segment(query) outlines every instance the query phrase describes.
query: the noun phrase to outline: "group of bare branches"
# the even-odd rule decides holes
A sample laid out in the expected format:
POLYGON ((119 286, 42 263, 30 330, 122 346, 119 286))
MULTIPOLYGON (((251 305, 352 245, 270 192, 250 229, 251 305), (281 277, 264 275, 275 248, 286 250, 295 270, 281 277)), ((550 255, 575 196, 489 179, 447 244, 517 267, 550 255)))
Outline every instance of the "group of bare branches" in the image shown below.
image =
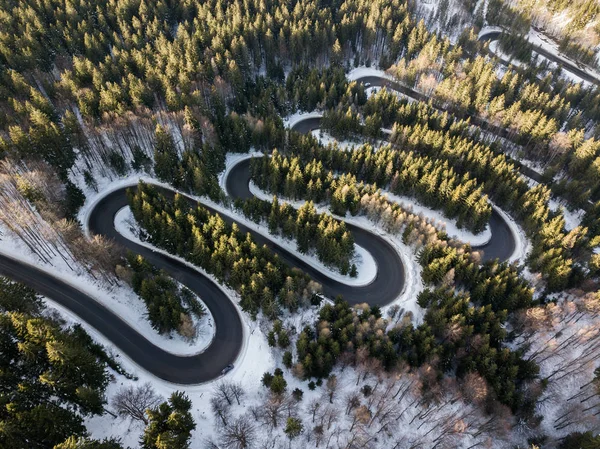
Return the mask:
POLYGON ((65 218, 64 208, 65 192, 64 186, 48 165, 42 162, 24 162, 14 163, 4 159, 0 165, 0 221, 10 233, 21 241, 44 263, 54 265, 57 260, 62 260, 67 267, 76 272, 83 269, 93 276, 114 283, 114 270, 119 254, 114 244, 99 236, 86 239, 77 222, 65 218))
POLYGON ((513 421, 510 409, 492 400, 485 380, 475 373, 467 374, 461 382, 448 378, 440 382, 436 377, 435 370, 426 365, 417 371, 404 368, 389 374, 376 364, 370 364, 367 356, 353 368, 346 367, 342 375, 331 375, 318 393, 309 393, 309 398, 304 400, 293 394, 266 392, 258 402, 244 406, 244 391, 240 384, 222 381, 215 388, 210 402, 218 437, 206 440, 205 448, 225 448, 244 449, 257 448, 312 447, 330 449, 346 449, 380 447, 399 448, 437 448, 490 446, 503 440, 506 444, 513 421), (290 433, 290 421, 299 423, 300 434, 290 433), (356 383, 352 377, 352 373, 346 370, 355 370, 356 383))
POLYGON ((540 377, 547 382, 547 387, 543 393, 538 404, 543 411, 545 418, 542 424, 548 434, 553 434, 559 437, 577 431, 597 429, 600 425, 600 328, 599 324, 600 310, 600 296, 598 292, 586 293, 575 291, 556 302, 523 311, 517 318, 515 330, 518 334, 519 343, 528 348, 526 356, 540 365, 540 377))

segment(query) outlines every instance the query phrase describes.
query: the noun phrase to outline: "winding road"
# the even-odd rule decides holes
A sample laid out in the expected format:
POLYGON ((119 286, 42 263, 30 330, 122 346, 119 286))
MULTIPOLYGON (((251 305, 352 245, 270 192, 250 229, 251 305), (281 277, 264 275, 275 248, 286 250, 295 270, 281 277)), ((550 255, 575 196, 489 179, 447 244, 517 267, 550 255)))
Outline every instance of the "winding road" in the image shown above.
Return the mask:
MULTIPOLYGON (((90 231, 113 239, 122 246, 140 255, 198 294, 212 314, 216 328, 214 339, 206 350, 196 355, 179 357, 154 345, 113 312, 82 291, 45 271, 5 255, 0 255, 0 273, 25 284, 69 310, 98 331, 137 365, 161 379, 177 384, 197 384, 217 378, 224 367, 236 360, 243 346, 244 332, 240 315, 234 303, 212 280, 178 259, 139 244, 124 237, 115 228, 114 219, 119 210, 128 205, 126 192, 128 187, 123 187, 108 194, 92 207, 88 223, 90 231)), ((372 305, 385 305, 399 296, 403 290, 405 274, 401 259, 395 249, 382 237, 359 227, 347 224, 354 236, 356 243, 370 252, 378 267, 376 278, 367 286, 350 286, 334 280, 261 234, 237 222, 241 232, 250 232, 257 243, 267 245, 287 264, 301 269, 322 285, 324 293, 331 298, 341 294, 351 304, 366 302, 372 305)), ((495 258, 506 259, 514 252, 515 240, 512 232, 500 215, 494 211, 490 223, 493 237, 488 244, 478 248, 484 251, 486 260, 495 258)), ((249 184, 250 178, 249 159, 231 168, 226 180, 226 188, 233 198, 246 198, 250 196, 249 184)), ((297 123, 293 128, 302 133, 320 127, 320 118, 310 118, 297 123)), ((214 209, 207 204, 201 205, 213 213, 219 213, 228 223, 234 223, 235 219, 214 209)), ((175 191, 159 187, 167 197, 172 197, 175 191)), ((197 204, 195 200, 188 198, 191 205, 197 204)))
MULTIPOLYGON (((600 85, 600 80, 579 67, 576 62, 563 58, 562 58, 538 45, 531 43, 533 50, 548 59, 563 67, 577 76, 582 79, 596 85, 600 85)), ((503 31, 494 29, 484 31, 479 35, 478 40, 485 42, 490 42, 498 40, 503 33, 503 31)))
MULTIPOLYGON (((369 84, 373 87, 385 87, 398 92, 415 100, 427 103, 432 99, 396 81, 387 78, 371 75, 357 78, 356 81, 365 84, 369 84)), ((511 140, 511 134, 507 129, 497 126, 476 115, 467 113, 468 118, 472 124, 497 136, 504 139, 511 140)), ((524 175, 534 180, 539 183, 544 183, 545 179, 543 175, 505 154, 505 155, 519 170, 524 175)), ((456 113, 453 109, 437 106, 433 106, 437 109, 443 112, 456 113)), ((297 129, 301 132, 307 132, 303 130, 297 129)), ((314 121, 314 118, 307 120, 314 121)), ((315 125, 313 129, 319 127, 315 125)))
MULTIPOLYGON (((495 208, 493 208, 489 223, 492 238, 484 245, 472 246, 473 250, 483 251, 483 261, 498 259, 502 261, 508 260, 514 252, 516 247, 515 237, 509 225, 495 208)), ((226 182, 227 193, 235 198, 248 198, 252 196, 249 189, 250 173, 250 160, 246 159, 235 166, 230 172, 226 182)), ((378 76, 368 76, 355 80, 358 82, 369 83, 374 87, 387 87, 401 92, 408 91, 412 96, 412 91, 393 81, 378 76)), ((302 133, 308 133, 321 127, 322 117, 309 117, 297 121, 291 128, 302 133)), ((370 246, 358 244, 370 250, 370 246)), ((415 92, 418 96, 422 95, 415 92)))

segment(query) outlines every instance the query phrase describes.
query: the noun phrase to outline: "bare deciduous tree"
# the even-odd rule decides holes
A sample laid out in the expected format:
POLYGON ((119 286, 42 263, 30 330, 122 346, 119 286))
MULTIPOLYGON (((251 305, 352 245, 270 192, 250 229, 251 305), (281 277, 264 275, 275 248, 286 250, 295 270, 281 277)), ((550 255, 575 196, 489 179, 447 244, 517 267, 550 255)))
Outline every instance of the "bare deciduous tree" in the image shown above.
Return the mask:
POLYGON ((229 404, 220 397, 214 396, 210 399, 211 408, 215 416, 215 418, 219 418, 218 424, 222 424, 224 427, 228 426, 229 414, 229 404))
POLYGON ((232 401, 234 397, 231 388, 231 383, 223 381, 217 384, 214 391, 214 397, 217 397, 227 402, 228 405, 232 405, 232 401))
POLYGON ((256 430, 249 415, 243 415, 232 422, 229 426, 225 426, 222 430, 220 440, 222 445, 227 448, 236 449, 248 449, 252 447, 256 440, 256 430))
POLYGON ((156 407, 163 399, 155 393, 150 383, 146 383, 138 387, 129 387, 119 390, 112 401, 112 405, 120 416, 125 416, 133 420, 142 421, 145 425, 149 424, 146 415, 146 410, 156 407))

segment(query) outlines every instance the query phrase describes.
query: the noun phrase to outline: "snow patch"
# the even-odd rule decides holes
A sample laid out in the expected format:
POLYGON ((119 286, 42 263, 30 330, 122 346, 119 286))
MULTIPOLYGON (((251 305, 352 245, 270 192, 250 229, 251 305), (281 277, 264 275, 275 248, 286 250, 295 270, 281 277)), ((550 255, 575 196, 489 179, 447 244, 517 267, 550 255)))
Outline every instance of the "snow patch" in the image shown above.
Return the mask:
POLYGON ((554 199, 550 199, 548 205, 551 210, 555 212, 563 210, 562 211, 565 221, 565 227, 568 232, 580 225, 585 212, 581 208, 575 211, 571 211, 566 208, 562 203, 554 199))
POLYGON ((385 78, 392 81, 394 80, 393 78, 382 70, 372 67, 361 66, 352 69, 348 73, 346 77, 349 81, 354 81, 361 78, 371 76, 385 78))
POLYGON ((391 201, 399 204, 404 209, 417 215, 422 215, 433 220, 433 225, 437 228, 446 232, 451 238, 476 246, 482 246, 489 242, 492 237, 491 231, 488 224, 485 230, 478 234, 474 234, 468 230, 459 228, 456 223, 456 220, 447 218, 439 211, 434 210, 421 204, 415 199, 404 196, 396 195, 382 189, 382 193, 391 201))

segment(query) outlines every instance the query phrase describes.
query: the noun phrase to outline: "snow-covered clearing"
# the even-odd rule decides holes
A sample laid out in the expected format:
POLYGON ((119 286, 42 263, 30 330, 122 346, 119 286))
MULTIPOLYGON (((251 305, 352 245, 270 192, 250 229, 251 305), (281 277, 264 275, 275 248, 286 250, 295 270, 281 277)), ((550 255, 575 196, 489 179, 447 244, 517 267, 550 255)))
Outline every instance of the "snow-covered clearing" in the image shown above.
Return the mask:
MULTIPOLYGON (((419 377, 427 373, 402 373, 397 376, 388 376, 376 366, 362 363, 356 367, 335 368, 333 372, 337 380, 334 388, 328 389, 325 381, 312 392, 305 381, 301 381, 279 363, 283 350, 269 348, 264 335, 270 328, 253 323, 245 360, 252 361, 243 367, 239 365, 222 380, 240 383, 245 393, 240 406, 234 400, 229 412, 231 421, 244 415, 249 416, 256 429, 255 447, 263 448, 280 447, 300 448, 317 447, 312 429, 323 421, 325 430, 322 447, 327 440, 336 447, 345 447, 350 438, 372 438, 369 447, 376 449, 389 449, 400 440, 400 447, 407 447, 418 441, 425 447, 433 447, 437 438, 448 430, 448 437, 455 448, 466 449, 482 438, 490 441, 490 448, 497 449, 509 446, 508 441, 483 435, 473 438, 474 431, 488 419, 481 410, 460 400, 441 400, 439 406, 432 408, 419 402, 421 395, 419 377), (275 367, 282 367, 287 384, 286 396, 298 387, 303 393, 302 401, 290 400, 291 413, 302 420, 304 431, 297 439, 288 442, 284 431, 287 412, 283 413, 278 426, 274 428, 268 423, 253 417, 252 410, 261 415, 270 394, 260 381, 263 372, 273 372, 275 367), (360 405, 371 407, 373 421, 356 419, 359 410, 355 407, 348 409, 348 398, 356 394, 360 405), (373 390, 371 396, 360 393, 365 386, 373 390), (472 431, 466 432, 450 430, 465 426, 472 431), (317 401, 320 405, 313 417, 313 406, 317 401), (398 433, 393 429, 403 429, 398 433)), ((140 379, 136 382, 120 377, 108 386, 107 397, 111 399, 120 388, 151 382, 156 392, 166 399, 175 390, 184 391, 192 401, 192 414, 197 426, 191 437, 191 449, 203 449, 207 440, 218 440, 219 421, 210 410, 209 402, 215 391, 216 383, 193 386, 179 386, 166 383, 136 368, 126 357, 117 358, 124 368, 135 373, 140 379)), ((124 446, 138 447, 144 425, 107 415, 86 419, 86 424, 93 438, 102 438, 115 435, 122 438, 124 446)), ((292 349, 295 342, 294 329, 299 330, 316 319, 316 309, 312 308, 306 312, 283 318, 283 327, 292 331, 292 349)), ((101 341, 103 337, 88 329, 94 338, 101 341)))
POLYGON ((44 263, 37 258, 22 241, 13 236, 9 231, 0 226, 2 237, 0 241, 0 253, 32 266, 52 275, 89 296, 117 315, 153 344, 168 352, 179 355, 187 355, 201 353, 210 343, 214 335, 213 321, 209 312, 200 320, 194 320, 199 330, 197 337, 192 341, 187 340, 175 332, 162 335, 153 329, 146 315, 146 307, 142 299, 126 284, 112 285, 95 278, 81 267, 76 267, 76 272, 69 268, 59 256, 55 257, 50 264, 44 263))
POLYGON ((554 199, 550 199, 548 204, 550 209, 553 211, 562 211, 565 221, 565 227, 567 231, 570 231, 581 224, 581 221, 585 213, 582 209, 580 209, 573 211, 568 210, 563 203, 554 199))

